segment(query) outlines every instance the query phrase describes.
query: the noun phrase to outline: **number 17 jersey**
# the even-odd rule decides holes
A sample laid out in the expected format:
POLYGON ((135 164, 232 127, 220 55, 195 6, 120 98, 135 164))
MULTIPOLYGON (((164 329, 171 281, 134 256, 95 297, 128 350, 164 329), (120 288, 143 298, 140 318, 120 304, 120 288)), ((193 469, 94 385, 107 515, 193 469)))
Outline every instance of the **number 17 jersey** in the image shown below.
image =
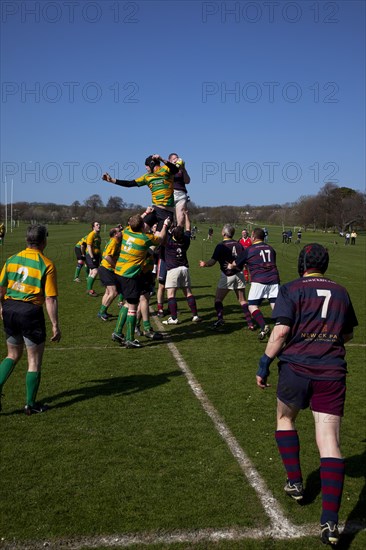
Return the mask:
POLYGON ((276 264, 276 252, 271 246, 263 242, 259 242, 252 245, 244 250, 244 252, 236 259, 236 265, 241 268, 246 264, 249 270, 252 282, 268 285, 279 284, 280 280, 279 273, 276 264))

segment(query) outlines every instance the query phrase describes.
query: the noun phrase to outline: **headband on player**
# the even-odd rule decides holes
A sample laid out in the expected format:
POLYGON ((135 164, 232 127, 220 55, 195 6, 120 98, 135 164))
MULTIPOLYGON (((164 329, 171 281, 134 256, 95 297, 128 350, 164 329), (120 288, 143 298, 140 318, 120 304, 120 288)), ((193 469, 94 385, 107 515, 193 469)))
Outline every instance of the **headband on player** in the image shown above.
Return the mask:
POLYGON ((150 156, 145 159, 145 166, 149 166, 152 172, 154 171, 155 166, 160 166, 160 161, 156 159, 155 160, 151 154, 150 156))

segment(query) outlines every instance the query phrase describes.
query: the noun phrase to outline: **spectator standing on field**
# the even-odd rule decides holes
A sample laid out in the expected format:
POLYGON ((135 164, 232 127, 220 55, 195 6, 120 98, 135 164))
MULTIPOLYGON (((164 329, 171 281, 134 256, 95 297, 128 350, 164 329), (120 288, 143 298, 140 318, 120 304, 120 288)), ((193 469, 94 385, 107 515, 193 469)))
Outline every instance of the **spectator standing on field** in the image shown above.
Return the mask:
POLYGON ((350 236, 351 236, 349 231, 347 231, 345 235, 345 245, 349 245, 350 243, 350 236))
POLYGON ((356 243, 357 234, 356 231, 352 231, 351 234, 351 245, 355 245, 356 243))
POLYGON ((24 411, 26 415, 44 412, 49 408, 36 402, 37 395, 41 378, 41 368, 46 336, 45 319, 42 305, 45 304, 48 316, 52 325, 52 342, 58 342, 61 337, 58 319, 57 285, 55 265, 43 253, 47 243, 47 228, 41 224, 28 227, 26 236, 27 248, 12 256, 6 261, 0 275, 0 314, 3 320, 7 343, 7 355, 0 365, 0 396, 4 385, 22 356, 25 344, 27 350, 28 362, 28 371, 26 377, 26 403, 24 411))
POLYGON ((0 245, 2 245, 4 244, 5 236, 5 225, 6 224, 2 223, 0 225, 0 245))
POLYGON ((263 356, 260 360, 256 378, 257 384, 262 389, 268 387, 267 381, 270 363, 277 357, 279 373, 277 389, 277 425, 275 437, 287 476, 287 480, 284 489, 287 494, 298 502, 304 498, 303 478, 300 462, 300 443, 295 424, 300 409, 311 408, 315 424, 315 435, 320 457, 320 469, 322 504, 322 511, 320 520, 322 542, 333 545, 338 544, 338 514, 341 502, 344 478, 344 464, 339 445, 340 425, 345 403, 347 364, 345 360, 345 343, 352 339, 354 327, 358 324, 347 290, 324 276, 328 266, 329 258, 327 250, 316 242, 305 246, 300 253, 298 263, 299 278, 281 286, 272 316, 275 321, 275 325, 263 356))

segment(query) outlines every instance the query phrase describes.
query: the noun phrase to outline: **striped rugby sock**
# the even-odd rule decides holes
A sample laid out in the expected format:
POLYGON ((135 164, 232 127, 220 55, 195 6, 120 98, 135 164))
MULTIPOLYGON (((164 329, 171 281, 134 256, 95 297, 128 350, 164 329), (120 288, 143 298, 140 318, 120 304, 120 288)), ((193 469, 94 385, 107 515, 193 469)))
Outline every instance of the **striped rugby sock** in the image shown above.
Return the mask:
POLYGON ((322 498, 322 507, 321 524, 323 524, 330 520, 336 523, 338 522, 338 512, 340 507, 343 489, 345 473, 345 460, 337 458, 327 457, 325 458, 321 458, 320 465, 321 488, 322 498))
POLYGON ((275 433, 275 437, 282 461, 287 473, 287 477, 291 484, 298 482, 302 482, 302 474, 300 464, 300 444, 298 434, 296 430, 277 430, 275 433))
POLYGON ((169 298, 168 301, 168 307, 172 318, 175 319, 177 318, 177 302, 176 298, 169 298))

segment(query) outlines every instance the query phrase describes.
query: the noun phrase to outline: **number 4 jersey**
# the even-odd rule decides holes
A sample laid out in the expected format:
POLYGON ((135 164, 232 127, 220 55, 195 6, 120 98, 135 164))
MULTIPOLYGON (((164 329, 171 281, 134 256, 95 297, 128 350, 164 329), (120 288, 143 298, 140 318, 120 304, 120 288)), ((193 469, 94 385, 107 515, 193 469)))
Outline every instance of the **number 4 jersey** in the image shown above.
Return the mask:
POLYGON ((347 373, 343 335, 352 333, 354 327, 358 325, 357 319, 349 296, 345 288, 319 274, 313 274, 290 282, 281 286, 275 305, 272 316, 278 323, 290 326, 290 332, 285 346, 278 356, 280 361, 289 365, 297 374, 316 379, 340 379, 347 373))

